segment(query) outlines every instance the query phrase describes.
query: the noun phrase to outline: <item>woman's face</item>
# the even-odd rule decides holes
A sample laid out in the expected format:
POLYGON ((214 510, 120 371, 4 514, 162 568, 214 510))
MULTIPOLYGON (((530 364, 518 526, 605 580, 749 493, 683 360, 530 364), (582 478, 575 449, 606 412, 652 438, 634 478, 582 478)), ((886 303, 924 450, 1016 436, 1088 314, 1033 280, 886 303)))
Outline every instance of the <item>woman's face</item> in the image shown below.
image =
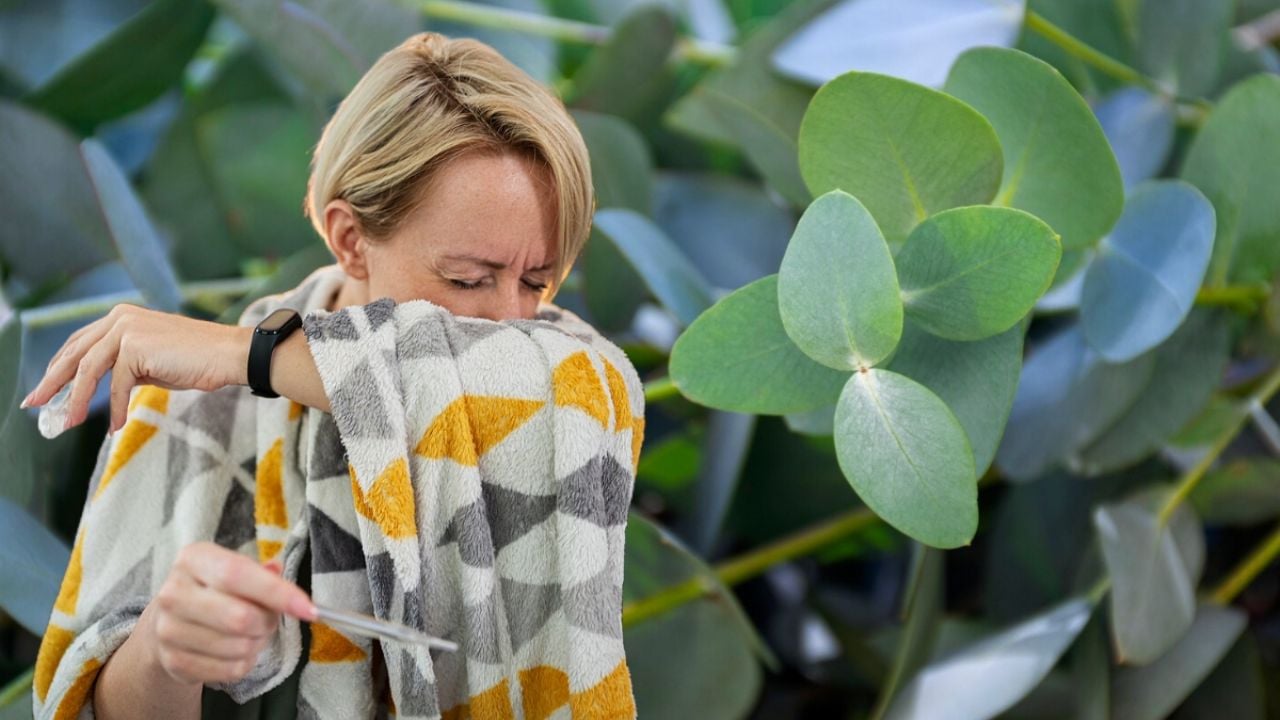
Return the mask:
POLYGON ((499 320, 533 317, 545 287, 552 281, 556 247, 554 191, 547 171, 519 154, 474 152, 461 155, 443 167, 426 196, 392 237, 371 243, 359 235, 345 201, 334 200, 328 208, 339 207, 330 217, 330 244, 349 278, 336 305, 368 302, 386 296, 398 302, 424 298, 458 315, 499 320))

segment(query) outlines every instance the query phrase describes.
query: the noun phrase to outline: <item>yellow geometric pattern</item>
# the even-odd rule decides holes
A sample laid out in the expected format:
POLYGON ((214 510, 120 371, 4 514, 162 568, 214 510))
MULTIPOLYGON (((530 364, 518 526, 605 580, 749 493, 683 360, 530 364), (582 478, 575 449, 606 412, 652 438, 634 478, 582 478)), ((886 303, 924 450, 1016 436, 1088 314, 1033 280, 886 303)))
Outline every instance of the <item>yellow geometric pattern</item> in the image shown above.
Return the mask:
POLYGON ((636 714, 629 672, 626 661, 622 660, 609 674, 594 686, 578 693, 574 693, 570 699, 573 718, 631 718, 636 714))
POLYGON ((33 682, 38 697, 43 702, 46 698, 58 666, 76 635, 73 631, 60 627, 51 623, 47 626, 38 652, 33 682))
POLYGON ((80 674, 64 694, 54 716, 55 720, 71 720, 80 716, 81 710, 86 703, 89 693, 93 688, 102 664, 97 658, 90 658, 83 664, 80 674))
POLYGON ((360 514, 376 523, 387 537, 394 539, 416 538, 415 502, 407 465, 403 457, 395 460, 383 470, 366 494, 362 491, 353 465, 348 465, 355 507, 360 514))
POLYGON ((570 686, 568 674, 555 666, 539 665, 519 672, 519 677, 522 693, 522 706, 526 720, 544 720, 570 700, 570 686))
POLYGON ((354 662, 362 660, 366 657, 366 653, 338 631, 323 623, 313 621, 310 625, 311 633, 311 645, 309 653, 309 661, 326 663, 347 662, 354 662))
POLYGON ((94 496, 94 500, 101 495, 115 476, 142 448, 156 433, 158 429, 155 425, 136 419, 129 419, 121 431, 121 436, 113 450, 94 496))
POLYGON ((443 712, 440 720, 514 720, 515 714, 509 696, 507 680, 505 678, 496 684, 478 694, 472 696, 468 702, 459 704, 443 712))
POLYGON ((287 529, 288 523, 285 500, 283 493, 283 437, 276 439, 257 464, 254 500, 255 504, 255 520, 257 524, 287 529))
POLYGON ((464 395, 452 402, 434 418, 415 448, 416 454, 433 459, 450 459, 462 465, 476 466, 479 457, 496 445, 536 413, 545 403, 541 401, 495 396, 464 395))
POLYGON ((84 531, 80 530, 72 550, 67 568, 63 578, 57 598, 54 605, 55 609, 67 615, 75 615, 83 571, 82 554, 84 531))
POLYGON ((609 402, 604 388, 594 367, 585 351, 579 351, 570 355, 553 370, 552 381, 554 399, 557 406, 572 406, 580 408, 607 428, 609 402))

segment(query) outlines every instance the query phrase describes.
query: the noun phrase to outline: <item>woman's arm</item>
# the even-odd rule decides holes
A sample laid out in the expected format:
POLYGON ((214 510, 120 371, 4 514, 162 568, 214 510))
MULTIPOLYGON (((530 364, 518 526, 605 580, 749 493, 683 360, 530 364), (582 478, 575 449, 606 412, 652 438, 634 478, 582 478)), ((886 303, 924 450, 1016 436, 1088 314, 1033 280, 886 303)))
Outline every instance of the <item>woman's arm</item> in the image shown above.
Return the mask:
MULTIPOLYGON (((300 328, 277 345, 273 352, 270 370, 270 382, 273 390, 282 396, 306 406, 330 412, 331 407, 304 333, 300 328)), ((228 361, 230 365, 238 368, 241 374, 235 384, 247 385, 247 365, 250 344, 254 328, 237 326, 230 329, 239 337, 239 341, 233 340, 230 347, 238 349, 228 361)))
POLYGON ((142 612, 133 632, 110 657, 102 669, 95 684, 93 705, 96 717, 101 719, 146 717, 183 718, 200 718, 203 683, 183 683, 174 678, 165 671, 155 650, 158 645, 153 633, 154 604, 149 604, 142 612))

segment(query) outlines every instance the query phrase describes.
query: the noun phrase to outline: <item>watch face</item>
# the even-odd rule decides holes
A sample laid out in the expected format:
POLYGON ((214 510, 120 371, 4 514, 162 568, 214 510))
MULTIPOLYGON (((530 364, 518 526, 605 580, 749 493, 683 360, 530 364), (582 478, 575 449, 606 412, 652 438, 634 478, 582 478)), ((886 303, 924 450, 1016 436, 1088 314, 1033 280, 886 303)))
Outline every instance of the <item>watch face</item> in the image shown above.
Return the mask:
POLYGON ((287 308, 283 308, 273 312, 262 321, 258 327, 265 332, 276 332, 280 330, 294 314, 296 311, 287 308))

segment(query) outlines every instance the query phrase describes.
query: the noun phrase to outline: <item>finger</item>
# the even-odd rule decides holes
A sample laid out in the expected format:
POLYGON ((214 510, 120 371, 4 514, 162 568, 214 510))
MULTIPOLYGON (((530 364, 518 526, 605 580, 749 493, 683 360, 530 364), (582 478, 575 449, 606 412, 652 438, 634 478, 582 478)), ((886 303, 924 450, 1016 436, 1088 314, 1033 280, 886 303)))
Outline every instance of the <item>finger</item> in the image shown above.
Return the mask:
POLYGON ((278 613, 249 600, 196 583, 191 582, 174 588, 171 598, 162 601, 161 606, 166 613, 186 623, 199 625, 221 635, 257 639, 265 638, 275 631, 280 623, 278 613))
POLYGON ((207 657, 178 650, 169 650, 161 647, 160 655, 161 661, 167 672, 186 682, 199 682, 203 683, 235 681, 245 676, 251 671, 255 664, 254 660, 241 660, 231 661, 207 657))
POLYGON ((130 364, 118 357, 113 369, 110 385, 110 413, 109 432, 113 433, 121 429, 127 420, 128 407, 132 389, 137 383, 130 364))
POLYGON ((80 360, 96 341, 110 329, 111 319, 102 318, 82 328, 62 345, 50 361, 45 374, 28 396, 25 403, 27 407, 37 407, 46 403, 64 386, 74 378, 80 360))
POLYGON ((191 622, 175 614, 165 613, 157 617, 155 632, 157 638, 171 648, 176 648, 197 655, 226 660, 236 660, 256 657, 267 645, 271 635, 235 635, 197 623, 191 622))
POLYGON ((108 333, 96 342, 80 360, 74 379, 74 385, 67 402, 67 429, 83 422, 88 416, 90 402, 100 380, 115 362, 119 346, 118 333, 108 333))
POLYGON ((316 616, 315 608, 307 594, 295 584, 273 573, 244 555, 216 545, 202 544, 195 551, 183 554, 182 558, 191 574, 203 585, 256 602, 264 607, 307 620, 314 620, 316 616))

